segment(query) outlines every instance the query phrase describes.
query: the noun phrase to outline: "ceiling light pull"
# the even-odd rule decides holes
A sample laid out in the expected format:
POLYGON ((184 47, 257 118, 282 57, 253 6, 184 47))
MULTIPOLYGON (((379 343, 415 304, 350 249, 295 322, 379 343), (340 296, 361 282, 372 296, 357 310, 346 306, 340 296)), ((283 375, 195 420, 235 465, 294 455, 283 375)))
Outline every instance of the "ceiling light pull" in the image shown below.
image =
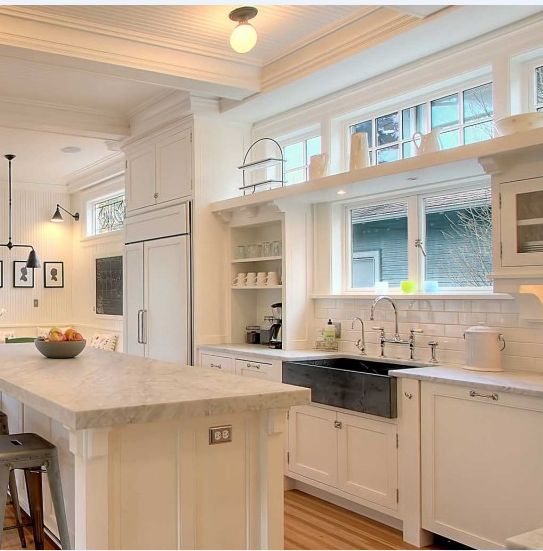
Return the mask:
POLYGON ((12 154, 7 154, 4 156, 8 161, 8 229, 9 231, 8 242, 4 244, 0 244, 1 247, 6 247, 10 250, 15 247, 24 248, 29 248, 31 249, 27 260, 26 267, 31 269, 42 267, 38 256, 33 246, 32 245, 16 244, 12 243, 12 161, 16 156, 12 154))
POLYGON ((235 27, 230 36, 230 44, 233 50, 238 53, 246 53, 253 49, 257 41, 257 33, 255 29, 248 21, 256 16, 258 12, 256 8, 247 6, 243 7, 237 8, 230 12, 229 17, 232 21, 237 21, 239 24, 235 27))
POLYGON ((56 209, 53 215, 50 220, 51 222, 60 223, 64 222, 64 220, 60 211, 61 210, 68 214, 69 215, 74 218, 75 221, 78 221, 80 217, 79 213, 77 212, 73 214, 67 210, 59 204, 57 204, 56 209))

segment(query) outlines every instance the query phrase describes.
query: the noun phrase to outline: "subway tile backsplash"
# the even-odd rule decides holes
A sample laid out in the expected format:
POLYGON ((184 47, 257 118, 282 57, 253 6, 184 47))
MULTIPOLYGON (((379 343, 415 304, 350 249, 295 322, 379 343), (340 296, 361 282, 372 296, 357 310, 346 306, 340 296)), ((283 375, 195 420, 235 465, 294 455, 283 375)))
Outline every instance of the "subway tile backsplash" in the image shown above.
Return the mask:
MULTIPOLYGON (((469 327, 480 323, 501 329, 506 341, 503 360, 505 369, 538 371, 543 372, 543 324, 531 323, 519 320, 518 307, 515 300, 454 300, 402 299, 396 301, 399 312, 399 330, 402 337, 407 339, 410 328, 423 329, 424 333, 416 335, 416 360, 428 361, 430 357, 429 341, 438 340, 437 358, 442 362, 463 365, 465 356, 463 333, 469 327)), ((382 303, 376 308, 374 321, 369 320, 372 299, 315 299, 314 335, 316 339, 329 318, 341 322, 342 328, 339 350, 348 353, 359 353, 354 344, 360 336, 360 327, 358 323, 353 331, 351 327, 352 319, 357 316, 364 320, 368 355, 379 355, 379 338, 374 326, 383 326, 390 337, 394 331, 394 315, 390 304, 382 303)), ((406 359, 410 356, 408 347, 386 343, 386 356, 393 358, 406 359)))

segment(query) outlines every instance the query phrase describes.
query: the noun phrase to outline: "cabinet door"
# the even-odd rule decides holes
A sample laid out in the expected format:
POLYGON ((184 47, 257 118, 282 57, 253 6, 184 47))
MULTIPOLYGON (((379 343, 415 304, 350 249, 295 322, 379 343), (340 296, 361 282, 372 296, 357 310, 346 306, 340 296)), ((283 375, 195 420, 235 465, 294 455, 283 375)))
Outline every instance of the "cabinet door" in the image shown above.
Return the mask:
POLYGON ((126 201, 126 210, 131 211, 150 206, 155 204, 156 179, 155 160, 155 147, 153 143, 127 153, 126 201))
POLYGON ((501 186, 501 215, 502 266, 543 266, 543 178, 534 178, 521 181, 506 183, 501 186))
POLYGON ((191 130, 186 130, 169 136, 158 142, 156 146, 157 180, 157 203, 161 203, 184 197, 190 196, 192 192, 192 145, 190 140, 191 134, 191 130))
POLYGON ((201 356, 201 366, 205 368, 209 368, 214 369, 221 370, 225 372, 235 373, 234 359, 227 357, 219 356, 203 353, 202 352, 201 356))
POLYGON ((180 236, 146 242, 144 248, 144 339, 146 343, 146 355, 150 358, 184 364, 190 363, 191 357, 190 325, 189 240, 188 236, 180 236))
POLYGON ((124 263, 125 298, 124 317, 125 332, 124 337, 124 348, 127 353, 136 355, 143 356, 145 352, 142 336, 143 311, 144 293, 144 280, 143 276, 144 272, 144 268, 143 243, 136 243, 125 246, 124 263))
POLYGON ((338 420, 341 424, 341 428, 338 433, 338 454, 339 488, 349 493, 371 502, 393 509, 397 509, 398 468, 397 451, 397 428, 395 424, 372 420, 352 415, 338 413, 338 420))
POLYGON ((421 404, 421 448, 422 470, 423 528, 476 548, 503 548, 507 538, 540 527, 543 519, 543 420, 543 399, 440 384, 422 383, 421 404))
POLYGON ((336 412, 312 406, 298 406, 290 409, 289 416, 288 433, 289 471, 293 472, 314 480, 333 486, 337 485, 337 462, 338 430, 335 426, 336 418, 336 412))

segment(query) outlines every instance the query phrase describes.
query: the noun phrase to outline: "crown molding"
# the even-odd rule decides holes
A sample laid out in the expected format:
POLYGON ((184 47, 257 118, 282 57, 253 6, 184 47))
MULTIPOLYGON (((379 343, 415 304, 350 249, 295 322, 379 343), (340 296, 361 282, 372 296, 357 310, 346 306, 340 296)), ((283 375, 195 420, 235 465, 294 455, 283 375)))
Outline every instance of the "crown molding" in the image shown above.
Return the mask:
POLYGON ((63 179, 63 186, 66 193, 72 194, 103 183, 116 177, 124 175, 125 171, 125 162, 124 153, 117 152, 99 161, 98 161, 71 174, 63 179))
MULTIPOLYGON (((58 183, 44 183, 17 180, 14 184, 13 192, 16 193, 19 191, 26 191, 46 193, 53 193, 68 194, 68 191, 65 185, 58 183)), ((8 185, 8 181, 3 178, 0 181, 0 186, 3 188, 8 185)))
POLYGON ((239 100, 259 90, 260 69, 234 60, 223 60, 189 51, 184 51, 156 43, 145 43, 126 37, 119 33, 105 33, 85 25, 77 28, 53 17, 44 17, 25 8, 4 6, 0 8, 0 44, 104 64, 101 72, 113 73, 119 76, 192 91, 197 93, 215 95, 239 100))

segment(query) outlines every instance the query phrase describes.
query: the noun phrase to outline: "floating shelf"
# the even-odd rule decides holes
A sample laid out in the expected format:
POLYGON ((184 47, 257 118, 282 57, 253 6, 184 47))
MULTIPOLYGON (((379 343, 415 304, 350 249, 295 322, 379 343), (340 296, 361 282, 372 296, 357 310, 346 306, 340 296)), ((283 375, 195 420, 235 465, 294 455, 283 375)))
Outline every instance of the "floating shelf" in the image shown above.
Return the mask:
POLYGON ((232 264, 241 263, 259 262, 264 261, 271 261, 282 260, 282 256, 270 256, 266 257, 259 257, 245 258, 235 259, 231 260, 232 264))
POLYGON ((245 164, 238 167, 238 169, 249 171, 253 170, 266 168, 271 166, 275 166, 281 163, 286 162, 280 158, 274 158, 270 157, 265 159, 245 164))
POLYGON ((539 225, 543 225, 543 218, 533 218, 535 219, 530 219, 518 220, 517 222, 517 226, 526 226, 539 225))
POLYGON ((239 290, 258 290, 277 289, 281 289, 283 285, 272 285, 268 286, 231 286, 232 289, 239 290))

